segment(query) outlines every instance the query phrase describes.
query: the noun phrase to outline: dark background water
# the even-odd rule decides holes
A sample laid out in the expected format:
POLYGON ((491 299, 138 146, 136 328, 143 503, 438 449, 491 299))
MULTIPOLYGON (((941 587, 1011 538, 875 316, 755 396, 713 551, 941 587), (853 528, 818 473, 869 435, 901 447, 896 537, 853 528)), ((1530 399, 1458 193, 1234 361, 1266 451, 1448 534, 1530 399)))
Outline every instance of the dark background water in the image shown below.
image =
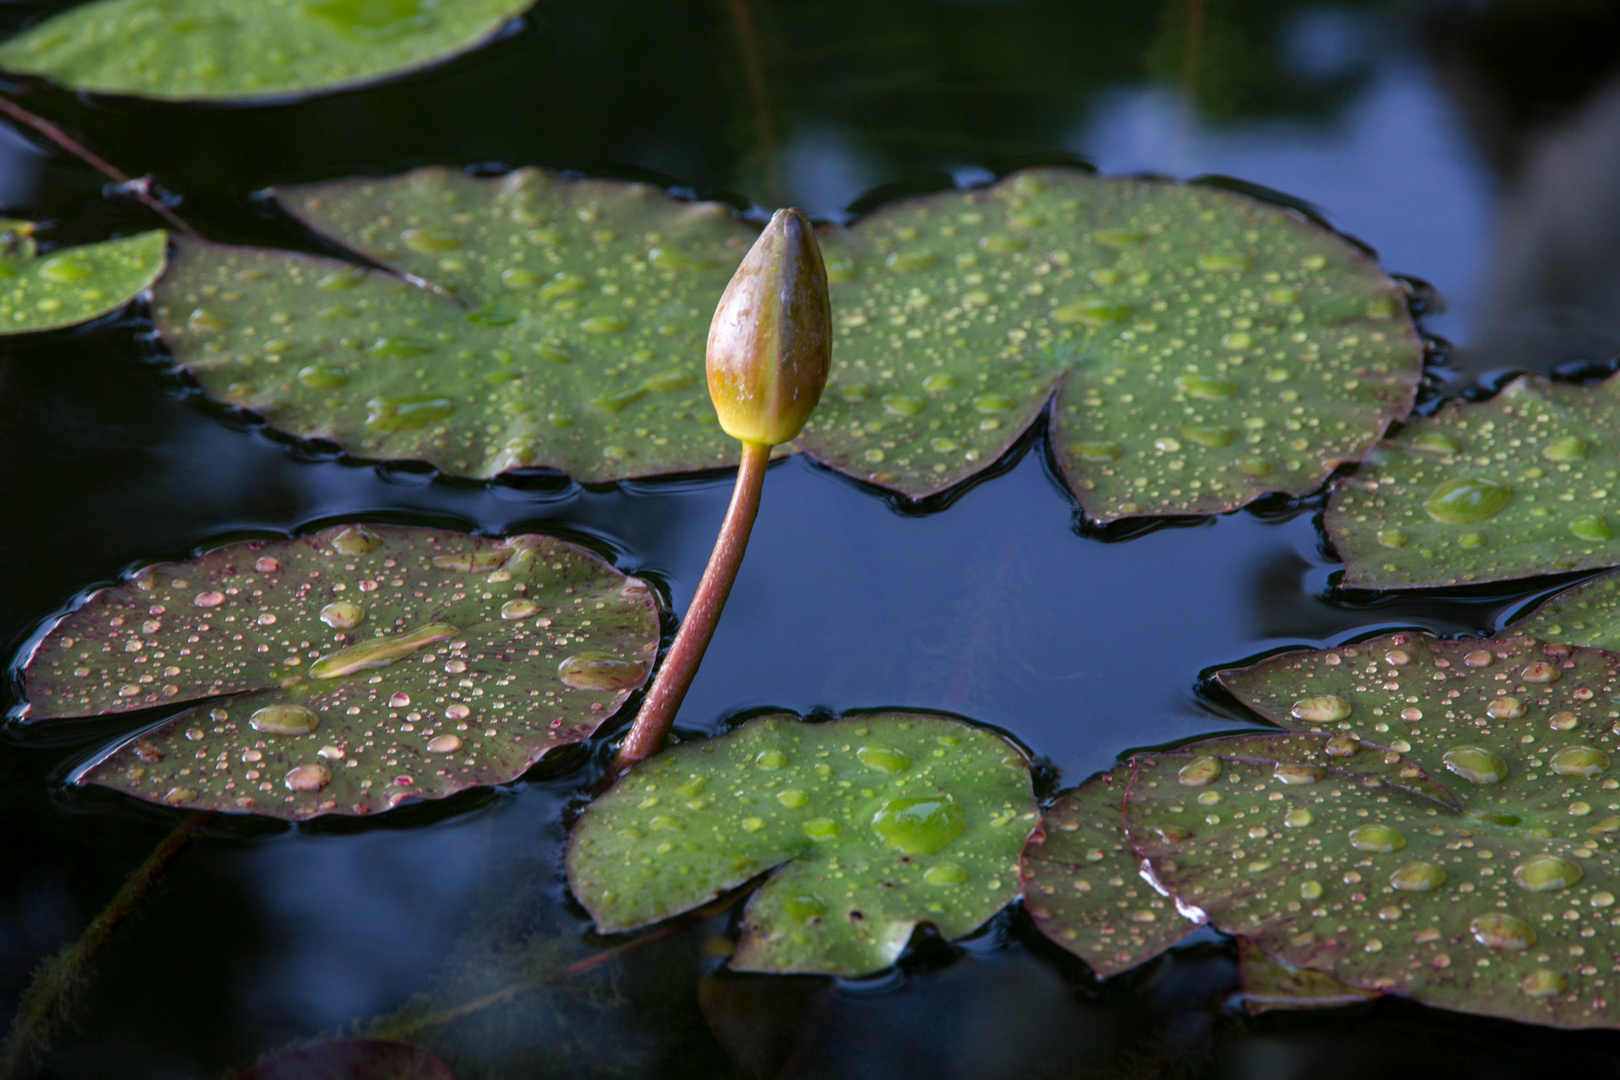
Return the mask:
MULTIPOLYGON (((1386 268, 1432 281, 1449 305, 1425 324, 1438 338, 1435 386, 1452 393, 1511 369, 1596 373, 1620 350, 1620 5, 1590 1, 1323 4, 1266 0, 544 0, 517 30, 476 54, 384 86, 307 103, 248 109, 160 106, 35 91, 23 99, 133 174, 152 172, 202 230, 218 239, 299 243, 252 195, 267 185, 440 163, 529 165, 652 180, 747 206, 796 204, 833 221, 903 193, 986 179, 1021 162, 1081 156, 1108 172, 1229 175, 1296 195, 1381 253, 1386 268)), ((1320 499, 1145 530, 1092 530, 1048 473, 1040 437, 944 508, 904 506, 796 459, 772 468, 750 556, 680 723, 705 732, 763 705, 807 711, 899 706, 945 709, 1011 731, 1050 764, 1055 792, 1130 749, 1242 725, 1242 715, 1198 691, 1202 672, 1289 645, 1319 645, 1398 626, 1481 634, 1557 583, 1399 597, 1337 594, 1314 520, 1320 499)), ((921 939, 896 973, 856 983, 720 972, 726 913, 593 969, 416 1036, 455 1059, 461 1076, 1111 1077, 1513 1077, 1545 1072, 1620 1075, 1620 1037, 1473 1020, 1392 1001, 1356 1011, 1246 1019, 1222 1005, 1235 980, 1230 949, 1213 934, 1107 984, 1043 941, 1015 908, 957 947, 921 939)), ((61 1077, 213 1077, 291 1042, 353 1029, 405 1007, 429 1012, 555 972, 599 949, 560 881, 560 841, 593 768, 581 752, 509 786, 356 824, 220 823, 183 853, 99 963, 45 1073, 61 1077)), ((203 404, 152 355, 140 311, 76 332, 0 343, 0 635, 14 649, 82 592, 138 566, 241 535, 284 533, 347 518, 445 524, 488 533, 541 529, 584 541, 665 586, 677 612, 690 600, 730 489, 727 476, 585 489, 545 477, 474 486, 291 445, 246 417, 203 404)), ((179 816, 63 783, 74 762, 128 727, 90 721, 9 733, 0 747, 0 1018, 9 1013, 33 965, 74 937, 179 816)), ((137 204, 103 196, 100 176, 32 139, 0 127, 0 211, 55 222, 57 238, 84 240, 148 224, 137 204)), ((0 32, 69 5, 0 4, 0 32)))

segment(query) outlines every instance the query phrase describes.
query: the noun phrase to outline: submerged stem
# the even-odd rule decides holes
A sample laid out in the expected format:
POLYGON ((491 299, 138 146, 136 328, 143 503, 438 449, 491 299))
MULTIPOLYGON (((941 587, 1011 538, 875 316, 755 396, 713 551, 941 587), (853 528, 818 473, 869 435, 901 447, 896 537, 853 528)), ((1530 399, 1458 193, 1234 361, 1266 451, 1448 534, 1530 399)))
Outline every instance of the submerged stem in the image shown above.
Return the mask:
POLYGON ((730 504, 715 547, 687 613, 630 732, 620 750, 609 775, 610 782, 637 763, 660 751, 709 643, 738 572, 757 512, 772 446, 744 442, 741 464, 730 504))
POLYGON ((48 1048, 51 1037, 67 1018, 74 994, 84 980, 87 970, 118 928, 151 889, 163 871, 213 814, 194 815, 171 831, 127 878, 114 896, 74 943, 37 966, 22 997, 12 1027, 0 1052, 0 1080, 17 1080, 28 1072, 48 1048))
POLYGON ((193 238, 199 238, 197 231, 151 193, 145 181, 134 180, 72 137, 59 127, 5 97, 0 95, 0 111, 14 120, 30 128, 60 148, 118 184, 125 186, 140 202, 176 230, 193 238))

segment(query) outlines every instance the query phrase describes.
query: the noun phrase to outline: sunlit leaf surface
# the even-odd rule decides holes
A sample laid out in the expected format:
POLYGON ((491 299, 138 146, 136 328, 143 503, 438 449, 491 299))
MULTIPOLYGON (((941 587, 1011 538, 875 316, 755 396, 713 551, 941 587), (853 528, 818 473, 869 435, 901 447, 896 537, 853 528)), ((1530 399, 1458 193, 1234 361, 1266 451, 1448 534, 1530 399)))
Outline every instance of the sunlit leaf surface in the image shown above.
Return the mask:
MULTIPOLYGON (((1454 811, 1448 795, 1404 755, 1366 744, 1344 755, 1344 737, 1324 735, 1250 735, 1202 743, 1171 752, 1140 755, 1125 801, 1129 834, 1159 882, 1185 904, 1202 909, 1220 929, 1246 937, 1289 965, 1322 972, 1353 988, 1410 995, 1428 1004, 1530 1022, 1575 1027, 1614 1025, 1620 1005, 1614 994, 1614 890, 1620 887, 1612 847, 1590 837, 1572 841, 1454 811)), ((1523 784, 1555 789, 1564 779, 1548 770, 1523 784)))
POLYGON ((147 568, 123 585, 98 592, 53 628, 25 666, 28 722, 107 714, 208 699, 123 743, 92 764, 80 779, 172 805, 296 818, 377 812, 411 798, 439 798, 468 788, 513 780, 553 747, 586 739, 647 678, 659 638, 657 608, 649 588, 578 547, 537 535, 494 540, 422 529, 351 524, 295 540, 251 541, 216 549, 188 562, 147 568))
POLYGON ((125 238, 61 249, 41 255, 32 236, 35 227, 29 222, 0 219, 0 335, 55 329, 76 325, 115 311, 152 285, 164 268, 168 234, 154 230, 125 238))
MULTIPOLYGON (((985 188, 906 200, 823 236, 837 326, 831 384, 798 446, 844 472, 917 498, 941 491, 991 465, 1058 394, 1056 437, 1064 475, 1088 513, 1098 518, 1227 510, 1268 492, 1307 493, 1339 463, 1356 460, 1411 402, 1422 354, 1399 289, 1358 249, 1291 212, 1222 190, 1043 168, 985 188)), ((174 353, 214 396, 255 409, 287 431, 332 439, 363 457, 424 459, 453 474, 482 477, 522 466, 552 466, 587 481, 713 468, 733 461, 736 450, 719 434, 703 381, 704 338, 715 302, 754 232, 722 206, 678 202, 642 185, 563 180, 529 169, 493 181, 431 168, 386 181, 346 181, 281 192, 283 205, 314 228, 370 259, 446 288, 461 304, 388 275, 285 252, 186 244, 158 293, 158 326, 174 353)))
POLYGON ((1488 402, 1449 402, 1433 418, 1415 421, 1394 440, 1379 447, 1356 475, 1337 485, 1325 518, 1328 535, 1347 564, 1344 585, 1366 588, 1407 588, 1510 579, 1620 564, 1620 513, 1614 512, 1614 498, 1620 494, 1620 438, 1615 432, 1620 383, 1613 379, 1594 387, 1561 385, 1527 375, 1514 381, 1488 402))
POLYGON ((15 73, 42 76, 75 90, 177 100, 244 100, 293 96, 353 86, 427 65, 479 45, 534 0, 116 0, 96 0, 70 9, 0 45, 0 67, 15 73))
POLYGON ((734 969, 859 975, 893 964, 919 923, 932 923, 945 938, 963 936, 1018 895, 1018 853, 1037 816, 1024 755, 999 735, 928 713, 882 713, 811 724, 783 715, 759 718, 728 734, 675 747, 643 763, 587 808, 574 830, 567 859, 570 887, 604 933, 635 929, 690 910, 764 873, 769 877, 748 902, 734 969))
POLYGON ((1174 944, 1195 926, 1138 874, 1137 860, 1124 835, 1122 801, 1131 768, 1124 766, 1094 776, 1059 800, 1047 813, 1029 839, 1020 860, 1027 909, 1042 933, 1085 960, 1103 978, 1131 968, 1174 944))

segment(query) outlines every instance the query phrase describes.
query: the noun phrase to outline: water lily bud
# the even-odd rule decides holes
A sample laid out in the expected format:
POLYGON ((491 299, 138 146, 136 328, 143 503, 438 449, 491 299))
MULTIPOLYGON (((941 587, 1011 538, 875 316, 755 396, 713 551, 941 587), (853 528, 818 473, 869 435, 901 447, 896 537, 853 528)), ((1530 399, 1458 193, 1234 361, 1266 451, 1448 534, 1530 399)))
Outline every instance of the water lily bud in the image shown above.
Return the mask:
POLYGON ((710 327, 707 348, 707 383, 723 430, 745 443, 773 445, 787 442, 797 436, 817 404, 828 377, 832 334, 825 268, 811 224, 800 210, 778 210, 733 275, 718 305, 710 327))

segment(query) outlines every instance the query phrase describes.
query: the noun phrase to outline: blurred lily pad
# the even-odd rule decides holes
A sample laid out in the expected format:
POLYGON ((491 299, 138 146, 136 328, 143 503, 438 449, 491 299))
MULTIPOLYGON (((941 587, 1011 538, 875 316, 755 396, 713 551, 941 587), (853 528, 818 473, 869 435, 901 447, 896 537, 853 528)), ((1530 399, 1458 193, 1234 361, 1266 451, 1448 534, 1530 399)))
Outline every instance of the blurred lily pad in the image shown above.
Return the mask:
POLYGON ((1027 842, 1020 861, 1027 910, 1046 936, 1083 959, 1104 978, 1131 968, 1172 946, 1196 925, 1140 876, 1135 853, 1127 842, 1123 824, 1123 796, 1131 771, 1127 765, 1093 776, 1059 800, 1046 814, 1027 842))
POLYGON ((1620 382, 1613 379, 1594 387, 1561 385, 1528 375, 1513 381, 1492 399, 1481 403, 1450 402, 1429 419, 1416 420, 1395 439, 1380 445, 1356 475, 1337 484, 1324 519, 1328 534, 1346 563, 1344 585, 1365 588, 1410 588, 1512 579, 1620 564, 1620 513, 1614 512, 1614 496, 1620 493, 1620 438, 1615 435, 1620 382))
POLYGON ((919 923, 931 923, 945 938, 963 936, 1018 896, 1018 853, 1037 816, 1027 761, 1020 751, 998 735, 938 715, 886 712, 806 724, 789 715, 762 716, 725 735, 676 747, 643 763, 587 808, 573 831, 567 858, 570 887, 604 934, 630 930, 688 911, 759 876, 768 875, 745 909, 741 940, 730 966, 740 970, 861 975, 894 963, 919 923))
POLYGON ((1338 737, 1337 751, 1354 761, 1360 739, 1390 747, 1445 784, 1472 814, 1586 844, 1620 833, 1620 781, 1608 777, 1614 725, 1620 714, 1612 697, 1620 690, 1620 656, 1594 649, 1546 644, 1523 636, 1493 641, 1445 641, 1408 632, 1328 650, 1285 652, 1251 667, 1220 672, 1219 682, 1264 718, 1290 730, 1330 732, 1338 737))
POLYGON ((304 95, 359 85, 419 68, 478 46, 532 4, 533 0, 200 0, 95 0, 69 9, 0 45, 0 67, 12 73, 41 76, 74 90, 172 100, 246 100, 304 95))
MULTIPOLYGON (((823 238, 837 324, 832 383, 798 446, 839 470, 916 498, 941 491, 991 465, 1059 394, 1056 437, 1063 474, 1088 513, 1097 518, 1227 510, 1268 492, 1309 492, 1339 463, 1358 460, 1391 420, 1409 412, 1422 354, 1400 290, 1358 249, 1292 212, 1217 189, 1048 169, 1028 171, 986 188, 903 201, 823 238)), ((586 481, 713 468, 735 459, 704 392, 703 354, 708 318, 754 230, 717 205, 676 202, 643 185, 563 180, 529 169, 492 181, 432 168, 385 181, 353 180, 283 191, 281 203, 313 228, 392 270, 437 283, 465 306, 397 277, 298 254, 185 243, 158 291, 158 326, 176 356, 212 395, 256 410, 287 431, 332 439, 363 457, 424 459, 453 474, 482 477, 521 466, 550 465, 586 481)))
POLYGON ((176 356, 211 395, 262 412, 271 423, 300 435, 326 437, 367 458, 424 459, 452 474, 485 477, 523 466, 551 466, 586 482, 718 467, 735 462, 735 444, 720 431, 705 388, 704 349, 712 308, 755 231, 718 204, 679 203, 644 185, 564 180, 531 168, 488 181, 445 169, 427 169, 386 181, 348 181, 282 191, 279 199, 294 214, 387 267, 437 281, 455 300, 395 276, 316 256, 183 242, 155 297, 158 328, 176 356))
POLYGON ((240 1080, 455 1080, 449 1066, 433 1053, 419 1046, 379 1039, 345 1039, 319 1043, 283 1053, 243 1073, 240 1080))
POLYGON ((1588 580, 1552 596, 1527 615, 1513 621, 1503 632, 1572 645, 1580 645, 1620 652, 1620 572, 1611 572, 1588 580))
POLYGON ((390 808, 409 798, 440 798, 468 788, 513 780, 552 748, 585 739, 619 707, 650 671, 659 639, 657 605, 646 585, 571 544, 531 534, 498 541, 424 529, 349 524, 295 540, 238 542, 183 563, 153 566, 122 585, 96 593, 49 631, 26 662, 27 721, 120 713, 190 701, 201 703, 117 746, 87 768, 79 779, 170 805, 301 819, 324 813, 365 814, 390 808))
MULTIPOLYGON (((1441 788, 1402 754, 1372 745, 1346 758, 1336 751, 1337 735, 1247 735, 1139 757, 1125 801, 1128 831, 1156 879, 1183 904, 1205 911, 1215 926, 1253 941, 1285 964, 1322 973, 1354 989, 1407 995, 1439 1007, 1565 1027, 1613 1026, 1620 1006, 1609 987, 1615 932, 1610 911, 1620 879, 1612 847, 1551 837, 1456 812, 1441 788)), ((1555 787, 1558 778, 1544 772, 1542 786, 1555 787)))
POLYGON ((108 241, 61 249, 42 255, 33 236, 36 227, 30 222, 0 219, 0 336, 74 326, 117 310, 154 283, 164 268, 168 234, 159 230, 108 241))

